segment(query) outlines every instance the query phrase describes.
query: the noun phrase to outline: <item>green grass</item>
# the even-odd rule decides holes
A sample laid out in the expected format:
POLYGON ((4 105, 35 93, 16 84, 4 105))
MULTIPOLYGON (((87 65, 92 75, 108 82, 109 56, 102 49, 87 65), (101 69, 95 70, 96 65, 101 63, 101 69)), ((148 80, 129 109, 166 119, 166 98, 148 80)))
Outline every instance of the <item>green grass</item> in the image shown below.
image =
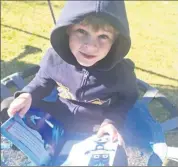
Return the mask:
MULTIPOLYGON (((1 25, 2 35, 2 39, 1 46, 2 50, 1 55, 1 77, 7 76, 15 71, 21 71, 27 67, 27 66, 31 66, 39 63, 41 58, 50 44, 49 40, 50 32, 53 27, 53 21, 51 17, 47 2, 43 1, 35 2, 29 1, 25 2, 15 1, 6 1, 8 2, 2 1, 2 12, 1 19, 2 27, 1 25)), ((55 15, 59 15, 60 10, 63 6, 64 3, 60 1, 61 2, 52 2, 55 6, 55 15)))
MULTIPOLYGON (((136 66, 136 70, 135 70, 137 77, 145 81, 158 89, 167 96, 167 97, 178 109, 178 55, 177 57, 178 49, 178 24, 177 20, 178 12, 178 2, 174 1, 168 1, 168 3, 161 1, 126 1, 127 14, 129 19, 132 41, 132 47, 127 57, 133 60, 136 66)), ((54 25, 48 6, 47 1, 35 1, 37 2, 29 1, 2 1, 1 30, 1 78, 2 78, 16 71, 22 71, 28 67, 32 66, 39 63, 46 50, 50 45, 49 39, 51 30, 54 25)), ((156 119, 161 122, 170 117, 170 113, 164 110, 160 104, 156 101, 150 105, 150 106, 156 119)), ((52 1, 54 12, 57 19, 64 4, 64 1, 52 1)), ((178 146, 173 140, 170 142, 178 146)))

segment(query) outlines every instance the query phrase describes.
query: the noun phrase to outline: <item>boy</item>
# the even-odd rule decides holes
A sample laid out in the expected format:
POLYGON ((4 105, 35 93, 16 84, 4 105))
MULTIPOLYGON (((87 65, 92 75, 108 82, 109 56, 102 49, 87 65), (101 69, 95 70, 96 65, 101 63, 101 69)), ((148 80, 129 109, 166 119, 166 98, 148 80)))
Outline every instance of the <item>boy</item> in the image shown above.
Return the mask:
POLYGON ((13 116, 17 111, 22 117, 26 113, 31 106, 36 106, 51 114, 62 122, 67 130, 72 131, 88 132, 97 131, 98 136, 102 136, 104 133, 108 133, 111 137, 113 141, 122 140, 119 130, 122 127, 124 119, 129 109, 131 109, 138 97, 138 93, 136 85, 136 78, 134 72, 134 68, 132 63, 124 58, 129 51, 131 43, 127 18, 123 1, 71 1, 66 4, 56 25, 51 34, 50 40, 52 45, 43 58, 40 65, 40 69, 33 80, 21 91, 15 93, 15 98, 8 108, 8 112, 9 116, 13 116), (56 85, 59 97, 55 103, 50 103, 42 101, 45 96, 49 95, 52 90, 56 85), (99 125, 99 129, 95 128, 99 125))

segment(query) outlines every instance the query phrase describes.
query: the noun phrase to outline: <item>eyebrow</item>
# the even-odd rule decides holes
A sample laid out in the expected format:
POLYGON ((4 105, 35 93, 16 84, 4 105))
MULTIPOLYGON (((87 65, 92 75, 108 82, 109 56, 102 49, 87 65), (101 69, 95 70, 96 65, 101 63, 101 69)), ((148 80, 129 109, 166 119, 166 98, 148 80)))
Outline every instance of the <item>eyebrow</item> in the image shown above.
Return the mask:
POLYGON ((110 34, 110 35, 114 35, 114 29, 113 31, 101 29, 103 32, 104 34, 104 32, 110 34))
MULTIPOLYGON (((116 34, 117 36, 117 34, 115 30, 111 28, 105 29, 100 27, 98 30, 99 33, 100 30, 110 34, 112 35, 116 34), (112 30, 111 31, 111 29, 112 29, 112 30)), ((81 25, 83 29, 84 28, 88 26, 89 25, 82 24, 78 23, 80 24, 76 24, 76 25, 78 29, 81 25)), ((97 31, 96 30, 96 32, 97 32, 97 31)))
POLYGON ((112 35, 113 31, 105 30, 104 29, 102 30, 108 33, 111 33, 112 35))

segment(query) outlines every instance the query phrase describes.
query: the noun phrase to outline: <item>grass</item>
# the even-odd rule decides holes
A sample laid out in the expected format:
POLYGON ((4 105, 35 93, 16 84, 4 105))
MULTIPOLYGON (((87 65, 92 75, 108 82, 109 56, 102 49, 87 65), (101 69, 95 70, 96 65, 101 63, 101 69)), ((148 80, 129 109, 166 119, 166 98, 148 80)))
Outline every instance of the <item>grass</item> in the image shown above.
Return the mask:
MULTIPOLYGON (((178 55, 177 57, 178 49, 177 45, 178 33, 178 24, 177 20, 178 12, 178 1, 126 1, 127 14, 129 19, 132 41, 132 47, 127 57, 131 59, 135 62, 136 70, 135 70, 137 77, 145 81, 158 89, 167 96, 167 97, 178 109, 178 55)), ((32 66, 39 63, 46 50, 50 45, 49 39, 50 35, 50 32, 54 25, 48 6, 47 1, 2 1, 1 30, 1 78, 2 78, 16 71, 22 71, 28 67, 32 66)), ((154 102, 150 107, 154 112, 153 114, 157 120, 162 121, 170 117, 170 114, 162 108, 162 107, 158 102, 154 102)), ((56 19, 60 14, 61 9, 64 5, 64 1, 52 1, 54 12, 56 19)), ((178 145, 172 140, 172 144, 178 145)))

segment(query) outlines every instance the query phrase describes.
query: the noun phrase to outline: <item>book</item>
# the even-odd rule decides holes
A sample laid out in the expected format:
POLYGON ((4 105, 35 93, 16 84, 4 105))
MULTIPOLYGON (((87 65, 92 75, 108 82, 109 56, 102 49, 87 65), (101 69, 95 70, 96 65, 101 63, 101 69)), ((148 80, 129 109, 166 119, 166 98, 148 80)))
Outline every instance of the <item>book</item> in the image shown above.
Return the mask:
POLYGON ((27 113, 24 118, 20 118, 17 114, 13 117, 8 119, 6 122, 1 125, 1 134, 9 140, 18 148, 33 162, 34 166, 97 166, 109 166, 113 165, 114 160, 118 144, 117 142, 113 143, 107 135, 101 138, 97 138, 96 134, 82 134, 77 132, 69 133, 65 132, 61 123, 50 116, 50 115, 43 112, 38 109, 30 109, 27 113))

